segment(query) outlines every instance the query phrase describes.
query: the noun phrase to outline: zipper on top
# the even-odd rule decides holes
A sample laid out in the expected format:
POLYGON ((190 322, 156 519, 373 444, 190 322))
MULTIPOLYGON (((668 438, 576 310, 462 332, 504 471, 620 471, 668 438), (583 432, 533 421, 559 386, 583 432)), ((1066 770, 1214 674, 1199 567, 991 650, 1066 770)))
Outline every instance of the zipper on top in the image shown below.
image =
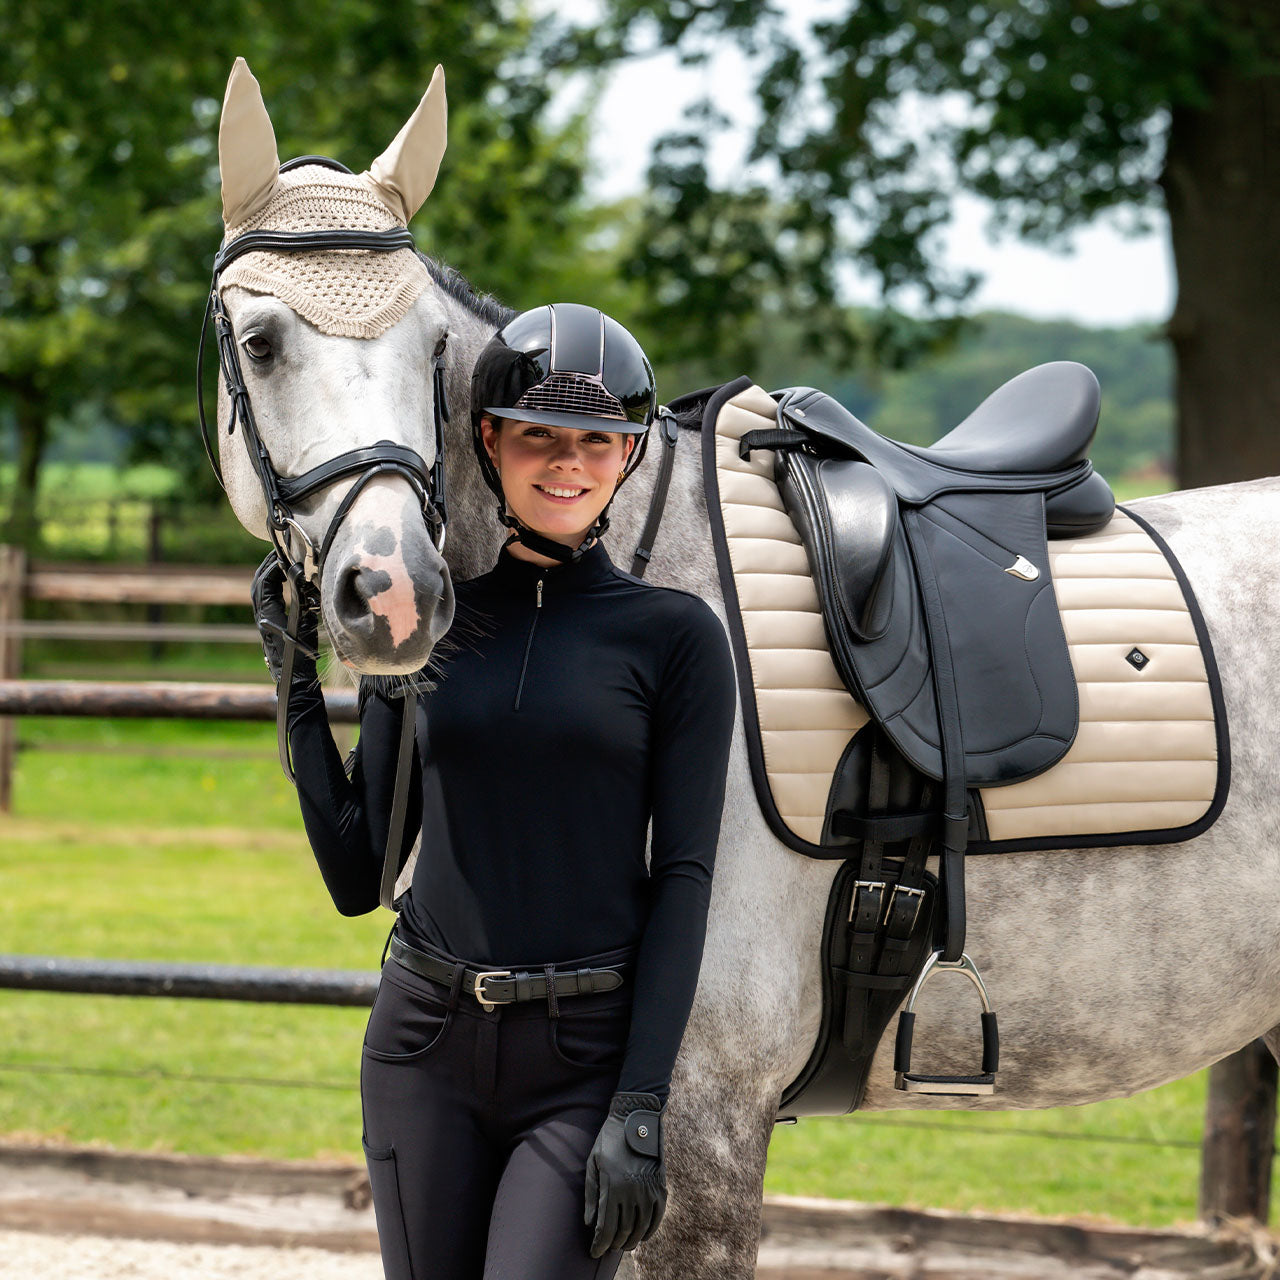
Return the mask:
POLYGON ((519 712, 523 687, 529 655, 538 617, 538 610, 542 608, 543 578, 539 577, 536 583, 535 610, 527 637, 519 680, 513 707, 514 711, 519 712))

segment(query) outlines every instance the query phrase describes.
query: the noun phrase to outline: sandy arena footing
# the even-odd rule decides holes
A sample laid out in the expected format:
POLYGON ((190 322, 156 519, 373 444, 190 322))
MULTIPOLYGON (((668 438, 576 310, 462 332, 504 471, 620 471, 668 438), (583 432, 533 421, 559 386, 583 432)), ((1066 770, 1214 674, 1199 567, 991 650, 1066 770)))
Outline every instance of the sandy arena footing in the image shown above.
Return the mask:
MULTIPOLYGON (((16 1280, 358 1280, 382 1280, 365 1172, 359 1166, 121 1153, 91 1149, 0 1145, 0 1277, 16 1280)), ((768 1197, 765 1206, 756 1280, 1192 1280, 1261 1280, 1276 1273, 1275 1241, 1268 1233, 1244 1228, 1151 1231, 1095 1224, 907 1210, 787 1197, 768 1197)))

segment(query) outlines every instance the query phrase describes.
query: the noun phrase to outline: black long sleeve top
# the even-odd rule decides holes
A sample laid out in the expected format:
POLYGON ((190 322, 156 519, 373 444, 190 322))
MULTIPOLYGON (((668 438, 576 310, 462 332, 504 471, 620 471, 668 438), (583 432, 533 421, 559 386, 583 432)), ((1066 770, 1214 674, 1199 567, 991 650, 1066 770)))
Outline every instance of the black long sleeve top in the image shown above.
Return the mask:
MULTIPOLYGON (((631 1031, 617 1088, 665 1097, 694 994, 703 945, 734 711, 733 667, 723 626, 703 600, 682 591, 656 587, 615 568, 599 541, 575 563, 545 568, 501 552, 493 571, 456 587, 456 623, 432 661, 435 688, 419 697, 413 779, 404 853, 420 828, 423 840, 411 887, 400 903, 401 932, 493 969, 536 968, 626 946, 636 946, 631 1031), (651 820, 650 859, 646 869, 646 832, 651 820)), ((318 695, 293 699, 290 739, 305 827, 327 887, 340 910, 355 915, 376 907, 396 766, 401 702, 375 693, 365 697, 353 773, 345 774, 318 695)))

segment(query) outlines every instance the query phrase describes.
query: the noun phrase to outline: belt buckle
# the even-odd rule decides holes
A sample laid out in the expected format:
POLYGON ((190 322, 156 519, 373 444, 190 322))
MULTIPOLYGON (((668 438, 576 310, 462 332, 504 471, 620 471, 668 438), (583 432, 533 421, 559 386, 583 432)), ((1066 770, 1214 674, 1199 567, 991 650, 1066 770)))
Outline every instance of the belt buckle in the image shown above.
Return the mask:
POLYGON ((501 971, 484 971, 476 973, 473 983, 473 993, 478 1002, 485 1011, 492 1011, 496 1003, 510 1003, 511 999, 503 1001, 496 998, 487 998, 482 987, 486 980, 511 976, 511 971, 503 970, 501 971))

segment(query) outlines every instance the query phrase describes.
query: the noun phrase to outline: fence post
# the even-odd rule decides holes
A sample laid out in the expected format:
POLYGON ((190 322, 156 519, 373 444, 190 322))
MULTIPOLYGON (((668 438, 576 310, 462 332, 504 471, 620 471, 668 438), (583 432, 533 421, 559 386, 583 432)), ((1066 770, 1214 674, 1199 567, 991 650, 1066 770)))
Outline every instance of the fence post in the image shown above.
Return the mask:
MULTIPOLYGON (((162 529, 162 517, 157 501, 153 498, 149 507, 147 561, 148 565, 157 565, 163 561, 162 529)), ((147 606, 146 613, 148 622, 155 624, 162 623, 165 617, 165 608, 162 604, 152 603, 147 606)), ((165 648, 163 641, 153 640, 149 647, 152 661, 159 662, 164 658, 165 648)))
MULTIPOLYGON (((25 555, 21 547, 0 545, 0 678, 13 679, 21 675, 21 637, 14 625, 21 620, 24 609, 25 555)), ((10 718, 0 718, 0 813, 10 813, 12 805, 13 775, 17 738, 15 721, 10 718)))
POLYGON ((1264 1224, 1268 1221, 1276 1119, 1277 1062, 1260 1039, 1211 1066, 1203 1143, 1199 1210, 1201 1218, 1216 1222, 1228 1217, 1253 1219, 1264 1224))

